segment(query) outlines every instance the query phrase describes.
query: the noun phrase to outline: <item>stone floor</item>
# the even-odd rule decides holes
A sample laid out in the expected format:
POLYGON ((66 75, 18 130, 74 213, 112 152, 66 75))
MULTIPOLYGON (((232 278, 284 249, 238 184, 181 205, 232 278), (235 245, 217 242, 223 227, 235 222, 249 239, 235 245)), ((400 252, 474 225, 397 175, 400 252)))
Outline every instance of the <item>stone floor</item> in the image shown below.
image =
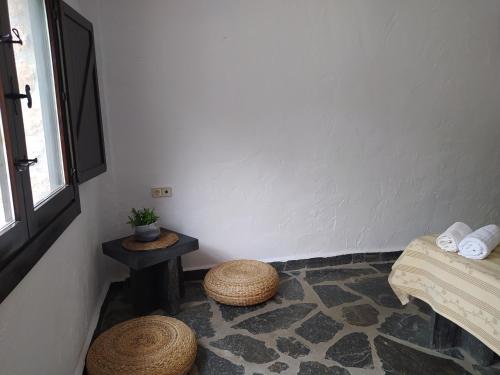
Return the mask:
MULTIPOLYGON (((204 295, 200 282, 188 282, 181 312, 177 317, 189 325, 196 332, 199 344, 197 362, 189 375, 290 374, 306 375, 395 374, 415 375, 432 374, 441 375, 464 374, 492 375, 500 373, 496 366, 485 368, 478 366, 469 355, 456 348, 437 353, 429 348, 430 326, 430 308, 418 300, 402 307, 386 281, 395 255, 367 255, 277 263, 273 265, 280 271, 281 282, 278 294, 274 299, 262 305, 245 308, 224 306, 210 300, 204 295)), ((132 318, 133 314, 124 294, 124 282, 111 285, 96 334, 122 321, 132 318)), ((160 310, 154 314, 166 314, 160 310)))

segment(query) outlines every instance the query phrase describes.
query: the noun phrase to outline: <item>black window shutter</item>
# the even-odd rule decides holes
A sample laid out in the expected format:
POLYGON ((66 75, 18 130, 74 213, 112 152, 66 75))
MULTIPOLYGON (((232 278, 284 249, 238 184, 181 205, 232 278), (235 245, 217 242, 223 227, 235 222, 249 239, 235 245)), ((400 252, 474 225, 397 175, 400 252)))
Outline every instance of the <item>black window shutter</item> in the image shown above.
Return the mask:
POLYGON ((79 183, 85 182, 106 171, 106 163, 101 112, 95 54, 93 28, 91 22, 63 2, 61 12, 62 42, 63 46, 64 64, 67 92, 67 102, 73 137, 77 177, 79 183))

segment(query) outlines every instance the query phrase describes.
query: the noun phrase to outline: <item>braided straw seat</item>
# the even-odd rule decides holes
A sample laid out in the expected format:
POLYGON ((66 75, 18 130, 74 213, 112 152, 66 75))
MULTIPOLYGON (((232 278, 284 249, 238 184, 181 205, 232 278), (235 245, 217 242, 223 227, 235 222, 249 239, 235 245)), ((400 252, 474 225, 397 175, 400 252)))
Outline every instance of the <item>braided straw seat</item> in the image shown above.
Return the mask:
POLYGON ((197 346, 195 335, 193 331, 181 321, 169 317, 153 315, 129 320, 119 324, 106 331, 98 337, 90 347, 86 361, 87 370, 90 375, 187 375, 196 358, 197 346))
POLYGON ((205 276, 203 284, 207 295, 216 301, 224 304, 236 306, 248 306, 262 303, 273 297, 277 292, 279 281, 279 277, 277 271, 271 266, 265 263, 253 260, 236 260, 220 264, 211 269, 205 276))

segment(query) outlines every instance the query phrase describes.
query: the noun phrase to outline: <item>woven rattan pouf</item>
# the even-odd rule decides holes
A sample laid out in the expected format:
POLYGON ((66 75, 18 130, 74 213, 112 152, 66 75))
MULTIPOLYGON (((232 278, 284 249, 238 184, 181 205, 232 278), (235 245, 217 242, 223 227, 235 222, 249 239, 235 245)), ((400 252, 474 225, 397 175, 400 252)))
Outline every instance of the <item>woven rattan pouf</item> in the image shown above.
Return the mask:
POLYGON ((169 317, 153 315, 129 320, 119 324, 106 331, 97 338, 92 345, 87 355, 86 364, 89 375, 184 375, 188 373, 194 362, 197 350, 197 345, 194 332, 183 322, 169 317))
POLYGON ((205 277, 203 285, 208 296, 223 304, 238 306, 248 306, 262 303, 273 297, 277 291, 279 283, 279 277, 277 271, 271 266, 265 263, 253 260, 237 260, 223 263, 218 265, 210 270, 205 277))

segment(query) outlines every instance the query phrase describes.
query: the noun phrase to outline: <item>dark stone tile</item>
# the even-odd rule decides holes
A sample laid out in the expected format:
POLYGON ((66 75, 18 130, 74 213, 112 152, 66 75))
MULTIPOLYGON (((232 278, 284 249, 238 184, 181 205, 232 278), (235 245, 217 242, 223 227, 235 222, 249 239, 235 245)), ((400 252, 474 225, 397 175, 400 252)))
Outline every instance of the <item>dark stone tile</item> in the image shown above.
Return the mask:
POLYGON ((382 336, 377 336, 374 340, 375 347, 383 365, 383 370, 388 374, 420 375, 425 374, 454 375, 469 375, 471 374, 452 360, 434 356, 406 346, 389 339, 382 336))
POLYGON ((500 368, 488 366, 489 367, 484 367, 477 365, 473 365, 474 369, 481 375, 500 375, 500 368))
POLYGON ((461 360, 465 359, 464 358, 464 356, 462 353, 459 348, 447 348, 445 349, 438 349, 439 352, 448 356, 454 358, 461 360))
POLYGON ((352 254, 343 255, 328 257, 318 257, 306 259, 296 260, 291 260, 286 262, 285 271, 294 270, 306 268, 310 269, 327 267, 351 264, 353 259, 352 254))
POLYGON ((306 264, 306 268, 318 268, 335 266, 348 264, 352 264, 352 257, 351 253, 346 255, 342 255, 338 256, 328 257, 312 258, 307 260, 306 264))
POLYGON ((420 312, 421 312, 427 315, 431 315, 433 312, 433 310, 431 306, 425 302, 421 300, 416 298, 412 298, 411 301, 411 303, 415 304, 420 312))
POLYGON ((308 355, 310 353, 310 349, 295 338, 293 337, 278 337, 276 341, 277 343, 277 347, 278 351, 291 357, 295 359, 299 358, 299 357, 308 355))
POLYGON ((286 363, 280 362, 275 362, 275 363, 269 366, 268 369, 271 372, 276 373, 280 373, 287 370, 289 367, 286 363))
POLYGON ((372 306, 368 304, 360 304, 362 305, 347 306, 342 308, 343 317, 348 323, 352 325, 365 327, 373 325, 378 323, 378 319, 379 311, 372 306))
POLYGON ((210 320, 213 315, 210 306, 209 302, 183 309, 180 313, 174 317, 182 321, 192 328, 195 332, 198 338, 205 337, 213 337, 215 333, 210 320))
POLYGON ((264 307, 268 304, 266 302, 258 305, 250 306, 233 306, 218 304, 223 319, 227 322, 229 322, 241 315, 256 311, 264 307))
POLYGON ((283 271, 285 268, 286 262, 271 262, 270 265, 274 267, 278 272, 283 271))
POLYGON ((352 263, 364 263, 365 261, 365 253, 355 253, 357 254, 352 254, 352 263))
POLYGON ((346 291, 340 287, 336 285, 316 285, 312 287, 321 300, 328 308, 340 305, 344 303, 357 301, 363 297, 358 296, 346 291))
MULTIPOLYGON (((476 337, 465 330, 459 328, 456 340, 456 346, 462 349, 471 356, 475 363, 481 366, 489 366, 499 359, 499 356, 495 354, 492 350, 483 343, 476 337)), ((436 314, 435 319, 439 320, 437 323, 438 327, 442 327, 448 324, 452 327, 457 327, 456 325, 445 318, 436 314), (447 324, 443 322, 448 322, 447 324)), ((436 324, 435 320, 433 324, 436 324)))
POLYGON ((431 339, 431 327, 430 322, 417 315, 415 315, 394 313, 386 319, 381 325, 378 331, 424 347, 429 347, 431 339))
POLYGON ((97 335, 107 330, 115 325, 136 317, 133 310, 132 306, 121 301, 111 301, 108 305, 105 311, 102 316, 102 320, 99 324, 96 330, 97 335))
POLYGON ((300 304, 293 304, 289 306, 273 310, 247 319, 233 326, 233 328, 241 329, 245 329, 254 334, 267 333, 282 329, 287 329, 294 323, 302 319, 317 307, 317 304, 305 303, 300 304))
POLYGON ((302 286, 298 280, 294 278, 291 278, 280 283, 278 291, 277 296, 286 300, 295 300, 302 301, 304 298, 304 291, 302 286))
POLYGON ((135 317, 135 315, 131 305, 127 300, 125 291, 126 285, 125 280, 120 282, 113 282, 110 286, 104 302, 101 307, 99 320, 93 336, 94 338, 106 330, 114 326, 115 325, 135 317))
POLYGON ((370 343, 366 334, 356 332, 345 336, 340 339, 332 346, 327 350, 325 358, 333 360, 346 367, 367 368, 373 367, 373 363, 370 343))
POLYGON ((355 291, 368 297, 378 304, 383 306, 402 309, 403 307, 401 303, 392 290, 387 280, 387 276, 381 276, 367 279, 360 279, 354 282, 345 284, 346 286, 355 291))
POLYGON ((278 274, 280 281, 286 280, 292 277, 291 276, 291 275, 287 273, 283 272, 279 272, 278 274))
POLYGON ((321 312, 319 312, 301 324, 301 326, 296 329, 295 332, 302 337, 312 343, 326 342, 332 339, 338 331, 339 331, 343 328, 343 324, 336 321, 327 316, 321 312))
POLYGON ((291 260, 287 261, 285 266, 284 270, 287 271, 295 270, 305 268, 307 265, 308 259, 303 259, 299 260, 291 260))
POLYGON ((353 269, 351 268, 328 268, 326 269, 322 269, 307 271, 305 279, 310 285, 316 284, 327 281, 343 281, 351 278, 356 277, 378 273, 374 269, 370 268, 353 269))
POLYGON ((371 262, 393 261, 397 259, 402 252, 390 252, 388 253, 370 253, 348 254, 330 257, 319 257, 306 259, 292 260, 285 262, 275 262, 269 263, 278 271, 288 271, 306 268, 310 269, 343 265, 354 263, 371 262))
POLYGON ((226 350, 237 356, 241 357, 246 361, 251 363, 262 364, 273 361, 279 358, 279 354, 274 349, 266 347, 264 342, 251 337, 239 334, 227 336, 217 341, 209 343, 212 346, 224 350, 226 350))
POLYGON ((371 263, 369 262, 375 262, 380 261, 381 253, 365 253, 365 262, 371 263))
POLYGON ((396 251, 394 252, 387 252, 369 253, 365 253, 365 262, 371 263, 369 262, 389 261, 393 261, 397 260, 402 253, 402 251, 396 251))
POLYGON ((336 266, 340 265, 351 264, 353 260, 353 255, 351 254, 345 254, 347 255, 343 255, 332 257, 326 258, 326 262, 328 266, 336 266))
POLYGON ((114 301, 118 300, 123 302, 127 302, 127 288, 129 284, 129 280, 127 277, 127 280, 123 281, 116 282, 112 282, 109 287, 105 302, 110 301, 114 301))
POLYGON ((187 282, 183 285, 185 285, 185 295, 182 299, 182 303, 196 302, 200 302, 208 300, 208 299, 204 291, 202 284, 198 282, 187 282))
POLYGON ((380 253, 380 260, 383 261, 396 261, 401 255, 403 251, 401 249, 400 251, 388 252, 384 252, 380 253))
POLYGON ((340 367, 336 366, 328 367, 318 362, 314 362, 310 361, 311 362, 301 362, 299 371, 297 375, 350 375, 349 371, 340 367))
POLYGON ((389 274, 392 270, 392 265, 395 264, 391 262, 389 263, 383 263, 369 264, 380 272, 385 274, 389 274))
POLYGON ((329 258, 319 257, 315 257, 317 258, 313 258, 307 259, 307 261, 305 263, 305 268, 317 268, 329 266, 328 262, 327 264, 327 259, 329 258))
POLYGON ((233 306, 218 304, 220 311, 222 316, 225 321, 232 321, 236 318, 242 315, 254 312, 259 310, 271 303, 275 303, 275 300, 271 300, 258 305, 248 306, 233 306))
POLYGON ((197 354, 196 363, 199 375, 244 375, 245 373, 244 367, 240 365, 236 365, 228 360, 221 357, 209 350, 198 345, 198 350, 197 354))
POLYGON ((202 281, 207 273, 208 273, 209 269, 200 269, 198 270, 184 271, 184 280, 187 281, 202 281))

